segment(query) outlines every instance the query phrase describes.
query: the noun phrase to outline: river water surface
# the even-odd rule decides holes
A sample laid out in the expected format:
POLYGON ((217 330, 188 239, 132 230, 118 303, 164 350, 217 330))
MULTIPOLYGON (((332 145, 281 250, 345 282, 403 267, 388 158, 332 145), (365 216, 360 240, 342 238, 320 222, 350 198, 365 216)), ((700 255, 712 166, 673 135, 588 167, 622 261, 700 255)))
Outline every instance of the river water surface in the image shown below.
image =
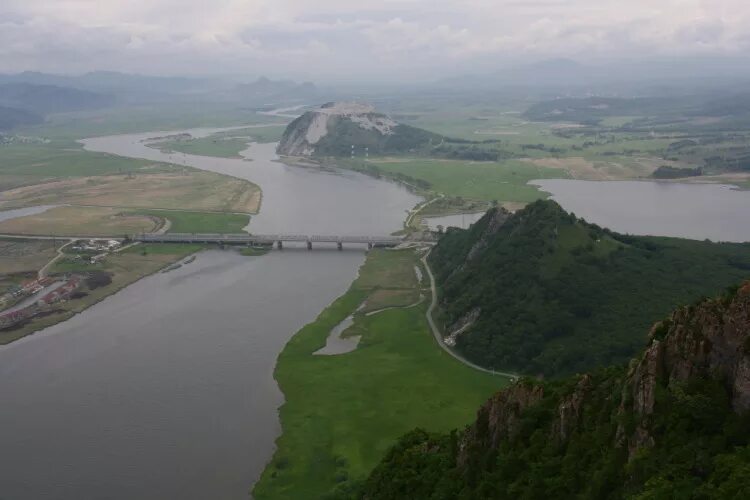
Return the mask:
MULTIPOLYGON (((272 377, 276 358, 290 336, 348 288, 364 258, 364 249, 352 247, 340 252, 333 249, 286 249, 258 257, 243 257, 231 251, 205 251, 192 263, 171 272, 147 277, 69 320, 0 349, 0 499, 226 499, 245 498, 271 455, 279 429, 277 409, 284 399, 272 377)), ((85 148, 126 156, 178 163, 249 179, 263 188, 262 212, 249 225, 254 232, 323 234, 384 235, 400 228, 405 212, 421 200, 397 185, 348 172, 330 172, 285 166, 274 161, 274 145, 252 145, 246 153, 253 161, 161 153, 142 144, 143 139, 168 133, 156 132, 85 140, 85 148)))

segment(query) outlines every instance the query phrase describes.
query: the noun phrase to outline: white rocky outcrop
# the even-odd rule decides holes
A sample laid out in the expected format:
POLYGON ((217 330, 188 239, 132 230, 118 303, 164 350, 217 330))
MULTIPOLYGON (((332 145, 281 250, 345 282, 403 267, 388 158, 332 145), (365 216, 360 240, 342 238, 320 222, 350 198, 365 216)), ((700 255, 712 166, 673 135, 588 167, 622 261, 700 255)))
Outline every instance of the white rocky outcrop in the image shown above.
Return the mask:
POLYGON ((370 131, 382 137, 394 134, 394 130, 399 124, 385 115, 376 112, 373 106, 367 104, 355 102, 336 102, 325 104, 319 108, 305 113, 294 121, 290 123, 283 135, 277 150, 278 154, 293 156, 309 156, 315 153, 316 145, 334 129, 336 124, 343 120, 351 123, 366 131, 370 131))

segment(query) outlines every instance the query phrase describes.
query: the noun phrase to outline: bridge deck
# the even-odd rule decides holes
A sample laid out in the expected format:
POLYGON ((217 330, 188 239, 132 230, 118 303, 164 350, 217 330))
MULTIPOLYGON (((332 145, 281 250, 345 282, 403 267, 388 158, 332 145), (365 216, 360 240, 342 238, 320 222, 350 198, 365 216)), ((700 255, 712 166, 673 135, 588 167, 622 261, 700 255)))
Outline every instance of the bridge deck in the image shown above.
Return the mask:
POLYGON ((149 242, 204 242, 250 244, 256 243, 295 242, 312 243, 316 242, 327 243, 360 243, 376 245, 381 244, 387 244, 391 245, 401 243, 404 239, 393 236, 358 236, 316 235, 272 234, 255 234, 233 233, 229 234, 211 233, 168 233, 164 234, 144 233, 133 237, 134 241, 149 242))

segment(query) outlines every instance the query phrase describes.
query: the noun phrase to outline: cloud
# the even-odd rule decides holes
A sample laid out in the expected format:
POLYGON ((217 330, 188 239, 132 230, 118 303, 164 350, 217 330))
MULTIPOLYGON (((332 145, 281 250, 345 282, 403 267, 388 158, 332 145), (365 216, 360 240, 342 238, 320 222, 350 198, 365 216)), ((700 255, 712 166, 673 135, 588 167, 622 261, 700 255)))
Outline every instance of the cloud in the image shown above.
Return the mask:
POLYGON ((106 69, 160 73, 281 73, 340 77, 351 73, 402 76, 407 68, 410 75, 434 76, 449 70, 468 68, 481 61, 512 61, 558 57, 640 57, 706 54, 743 55, 750 38, 750 6, 743 0, 632 0, 625 2, 614 0, 361 0, 355 2, 340 0, 215 0, 208 2, 201 0, 4 0, 0 10, 0 71, 38 70, 71 72, 106 69))

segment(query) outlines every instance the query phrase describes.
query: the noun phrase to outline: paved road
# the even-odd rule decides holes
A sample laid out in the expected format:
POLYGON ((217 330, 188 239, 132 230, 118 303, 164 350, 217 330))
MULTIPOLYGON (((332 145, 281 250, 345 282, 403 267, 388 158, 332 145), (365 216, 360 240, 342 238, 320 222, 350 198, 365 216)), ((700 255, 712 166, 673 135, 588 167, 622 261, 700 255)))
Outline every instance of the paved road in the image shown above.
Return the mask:
POLYGON ((431 303, 426 313, 426 317, 432 331, 434 337, 439 346, 446 352, 462 363, 475 369, 489 374, 502 376, 509 378, 514 381, 518 378, 518 374, 489 370, 471 362, 454 351, 443 342, 442 336, 433 319, 432 314, 437 302, 437 294, 435 282, 433 274, 427 260, 430 252, 427 252, 421 260, 425 268, 430 280, 432 299, 431 303))

